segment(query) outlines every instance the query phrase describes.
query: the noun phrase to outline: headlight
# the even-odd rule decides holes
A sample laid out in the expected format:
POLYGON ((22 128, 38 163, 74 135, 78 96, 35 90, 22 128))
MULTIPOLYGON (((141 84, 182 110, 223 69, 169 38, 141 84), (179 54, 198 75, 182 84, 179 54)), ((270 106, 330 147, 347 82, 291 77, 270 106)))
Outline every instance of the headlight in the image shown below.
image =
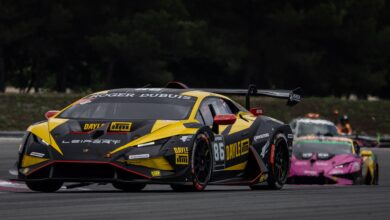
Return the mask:
POLYGON ((347 166, 351 165, 351 171, 354 172, 360 170, 361 167, 359 163, 357 162, 353 162, 351 163, 347 163, 338 165, 333 168, 336 168, 337 169, 349 167, 347 166))
POLYGON ((340 169, 338 168, 343 168, 348 164, 340 164, 342 165, 338 165, 333 168, 335 168, 340 169))
POLYGON ((351 170, 353 171, 351 172, 355 172, 360 170, 361 168, 361 167, 360 163, 356 162, 353 162, 351 170))

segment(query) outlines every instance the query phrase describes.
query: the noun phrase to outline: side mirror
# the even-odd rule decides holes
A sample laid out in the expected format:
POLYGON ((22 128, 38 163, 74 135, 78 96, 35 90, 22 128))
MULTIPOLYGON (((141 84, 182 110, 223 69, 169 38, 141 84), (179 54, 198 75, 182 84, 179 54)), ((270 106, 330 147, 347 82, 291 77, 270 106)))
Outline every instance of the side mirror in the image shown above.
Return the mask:
POLYGON ((50 110, 45 113, 45 118, 47 119, 51 118, 60 112, 61 111, 55 110, 50 110))
POLYGON ((371 157, 372 155, 372 151, 368 150, 362 150, 361 152, 361 156, 364 157, 371 157))
POLYGON ((216 115, 214 118, 214 124, 219 125, 227 125, 234 124, 237 118, 236 117, 234 114, 227 114, 223 115, 216 115))
POLYGON ((254 107, 256 108, 251 108, 250 111, 254 116, 259 116, 264 114, 264 109, 259 107, 254 107))

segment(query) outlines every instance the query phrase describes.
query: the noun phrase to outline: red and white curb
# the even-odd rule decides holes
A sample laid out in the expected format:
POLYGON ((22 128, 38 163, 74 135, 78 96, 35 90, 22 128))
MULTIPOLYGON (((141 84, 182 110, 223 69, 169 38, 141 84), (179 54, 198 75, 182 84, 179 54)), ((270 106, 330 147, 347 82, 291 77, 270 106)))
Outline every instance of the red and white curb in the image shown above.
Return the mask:
POLYGON ((30 191, 25 184, 13 181, 5 180, 1 180, 0 178, 0 192, 26 192, 30 191))

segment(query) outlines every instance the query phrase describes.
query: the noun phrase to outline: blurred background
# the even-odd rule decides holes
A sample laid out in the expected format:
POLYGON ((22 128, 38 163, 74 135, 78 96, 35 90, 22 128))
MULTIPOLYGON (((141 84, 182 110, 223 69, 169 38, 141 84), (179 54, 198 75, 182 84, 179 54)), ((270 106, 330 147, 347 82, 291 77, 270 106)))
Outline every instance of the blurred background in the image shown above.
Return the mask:
POLYGON ((313 110, 331 118, 335 108, 342 114, 349 113, 352 124, 369 133, 390 133, 390 104, 387 100, 390 96, 390 1, 382 0, 280 0, 276 1, 262 0, 147 0, 141 1, 107 0, 0 0, 0 92, 5 94, 0 95, 0 130, 24 129, 29 123, 42 117, 45 110, 62 107, 88 92, 121 87, 163 86, 170 80, 182 81, 192 87, 246 88, 249 83, 255 83, 259 88, 270 89, 278 88, 291 89, 302 86, 305 97, 315 97, 304 99, 306 103, 289 112, 277 101, 266 100, 262 102, 267 114, 287 120, 313 110))

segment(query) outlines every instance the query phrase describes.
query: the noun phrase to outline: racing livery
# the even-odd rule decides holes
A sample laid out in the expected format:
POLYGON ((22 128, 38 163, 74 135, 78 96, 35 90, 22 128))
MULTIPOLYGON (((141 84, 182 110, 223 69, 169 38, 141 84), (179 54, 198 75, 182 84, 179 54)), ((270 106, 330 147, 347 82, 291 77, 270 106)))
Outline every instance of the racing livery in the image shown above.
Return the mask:
POLYGON ((203 91, 195 89, 189 89, 179 83, 174 83, 162 88, 116 89, 96 93, 86 96, 60 111, 50 111, 45 114, 48 120, 34 124, 29 127, 19 150, 19 158, 17 162, 18 180, 25 181, 28 187, 35 191, 52 192, 58 190, 65 182, 79 183, 68 187, 99 183, 112 183, 115 188, 125 191, 138 191, 143 189, 146 184, 170 184, 175 191, 202 191, 208 184, 227 185, 248 185, 253 189, 258 189, 261 183, 267 183, 270 188, 281 189, 286 182, 290 165, 289 150, 293 138, 290 126, 272 118, 260 114, 257 109, 247 110, 226 96, 212 92, 217 91, 224 94, 246 94, 248 102, 251 95, 262 95, 288 99, 288 104, 295 104, 300 101, 300 96, 291 91, 258 90, 252 86, 247 90, 227 90, 207 89, 203 91))
POLYGON ((378 184, 378 164, 375 155, 370 150, 363 150, 359 153, 359 148, 355 146, 353 140, 348 138, 340 137, 310 136, 305 136, 295 140, 291 162, 291 166, 289 176, 289 183, 320 184, 340 184, 344 185, 359 184, 378 184))

